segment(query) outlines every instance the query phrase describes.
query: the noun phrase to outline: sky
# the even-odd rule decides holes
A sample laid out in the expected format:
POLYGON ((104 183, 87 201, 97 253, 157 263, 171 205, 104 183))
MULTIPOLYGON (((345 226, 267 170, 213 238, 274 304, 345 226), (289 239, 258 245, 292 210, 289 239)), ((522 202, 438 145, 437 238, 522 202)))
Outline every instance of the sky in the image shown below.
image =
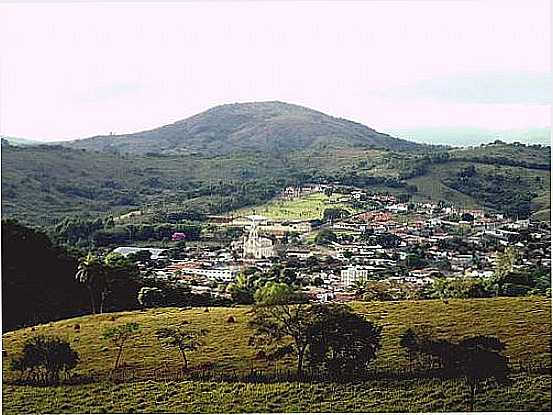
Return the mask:
POLYGON ((132 3, 0 3, 0 131, 1 135, 48 140, 74 139, 103 134, 121 134, 159 127, 225 103, 277 100, 305 106, 362 123, 387 133, 446 128, 452 130, 472 129, 505 130, 550 127, 552 90, 550 1, 490 1, 402 1, 283 1, 132 3))

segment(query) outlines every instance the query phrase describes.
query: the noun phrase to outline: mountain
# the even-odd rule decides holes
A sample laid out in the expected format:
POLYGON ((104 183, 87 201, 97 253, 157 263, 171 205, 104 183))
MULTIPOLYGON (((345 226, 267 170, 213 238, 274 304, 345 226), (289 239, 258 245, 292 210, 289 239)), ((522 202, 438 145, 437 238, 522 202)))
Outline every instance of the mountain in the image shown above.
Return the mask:
POLYGON ((137 154, 155 153, 164 154, 228 154, 234 152, 260 152, 273 154, 299 150, 319 150, 324 149, 370 147, 388 150, 405 151, 425 149, 423 145, 403 140, 381 133, 361 124, 335 117, 304 107, 276 101, 268 102, 238 103, 218 106, 186 119, 152 130, 122 135, 98 136, 58 144, 81 149, 137 154))

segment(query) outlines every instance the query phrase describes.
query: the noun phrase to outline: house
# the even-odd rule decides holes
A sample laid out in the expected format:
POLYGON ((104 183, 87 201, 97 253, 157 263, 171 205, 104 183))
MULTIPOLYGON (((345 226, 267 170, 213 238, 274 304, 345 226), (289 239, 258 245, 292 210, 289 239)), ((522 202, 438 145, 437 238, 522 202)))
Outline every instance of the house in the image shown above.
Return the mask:
POLYGON ((137 253, 143 251, 149 251, 151 255, 151 260, 156 260, 166 258, 164 254, 167 250, 166 249, 154 248, 127 247, 118 247, 111 252, 122 254, 120 255, 126 256, 137 253))

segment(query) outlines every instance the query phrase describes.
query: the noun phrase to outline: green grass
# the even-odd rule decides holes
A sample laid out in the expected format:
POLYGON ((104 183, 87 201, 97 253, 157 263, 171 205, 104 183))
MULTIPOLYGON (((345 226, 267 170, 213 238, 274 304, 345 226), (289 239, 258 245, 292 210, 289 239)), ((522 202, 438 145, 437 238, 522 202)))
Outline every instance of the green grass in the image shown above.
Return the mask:
MULTIPOLYGON (((307 384, 293 383, 259 384, 201 382, 154 382, 150 381, 116 385, 108 383, 92 384, 75 387, 66 386, 45 388, 4 386, 3 391, 4 403, 3 414, 38 413, 131 413, 135 412, 146 413, 160 412, 181 413, 324 412, 436 412, 451 411, 460 412, 468 410, 468 388, 462 380, 441 381, 432 379, 400 382, 375 381, 358 384, 307 384)), ((474 409, 478 411, 549 411, 551 407, 551 377, 544 375, 516 376, 511 386, 488 390, 477 395, 474 409)))
POLYGON ((345 195, 337 194, 333 194, 330 198, 322 193, 317 192, 297 198, 292 200, 274 199, 264 204, 252 207, 248 207, 232 211, 230 214, 234 216, 242 216, 255 214, 266 216, 272 219, 283 220, 301 220, 322 219, 325 208, 340 208, 348 210, 352 213, 356 211, 349 204, 337 201, 341 198, 347 197, 345 195))
MULTIPOLYGON (((157 382, 151 381, 120 385, 106 383, 48 388, 4 385, 3 399, 5 413, 52 412, 191 412, 386 411, 461 411, 466 409, 464 385, 458 381, 419 380, 415 381, 373 381, 350 386, 287 383, 246 385, 234 383, 174 382, 157 382)), ((249 307, 212 308, 206 313, 203 308, 186 309, 167 308, 81 317, 14 331, 3 335, 3 347, 9 355, 3 359, 5 380, 10 376, 7 366, 10 357, 18 353, 25 339, 39 333, 56 334, 68 339, 81 356, 81 361, 76 371, 82 373, 106 373, 114 362, 115 351, 101 336, 104 328, 136 320, 142 326, 142 333, 134 338, 123 357, 128 366, 147 370, 165 366, 174 367, 181 364, 177 351, 163 349, 153 334, 157 328, 186 321, 193 327, 209 329, 205 347, 188 355, 192 367, 212 361, 220 371, 248 371, 252 366, 269 371, 274 367, 255 359, 255 350, 248 346, 250 311, 249 307), (235 317, 236 323, 225 322, 230 315, 235 317), (74 326, 80 324, 80 333, 75 333, 74 326)), ((383 327, 382 347, 374 363, 375 367, 390 366, 400 368, 407 367, 407 357, 399 345, 399 334, 409 326, 430 325, 436 334, 453 340, 476 334, 497 336, 508 344, 506 354, 513 361, 551 362, 551 300, 541 297, 519 298, 505 298, 440 301, 418 301, 354 303, 354 308, 383 327)), ((530 375, 526 377, 516 375, 514 386, 487 391, 479 398, 481 410, 546 410, 551 407, 550 376, 530 375)), ((279 367, 294 367, 291 359, 279 362, 279 367)))
MULTIPOLYGON (((252 315, 249 307, 221 308, 204 312, 203 308, 182 309, 174 308, 161 308, 140 312, 126 312, 74 318, 6 333, 3 337, 3 346, 9 355, 16 353, 21 347, 25 339, 36 334, 56 334, 68 339, 82 357, 78 369, 83 372, 108 370, 116 353, 100 335, 108 327, 133 321, 139 322, 143 332, 134 339, 125 352, 125 360, 128 365, 154 368, 162 364, 175 365, 180 363, 180 357, 176 351, 164 349, 156 339, 154 333, 158 328, 187 321, 192 327, 209 329, 205 347, 190 354, 191 366, 214 361, 220 369, 249 369, 252 365, 259 368, 269 368, 264 362, 254 359, 256 351, 247 344, 251 332, 247 325, 252 315), (237 323, 227 323, 226 318, 231 315, 235 317, 237 323), (73 327, 77 322, 80 326, 80 332, 76 333, 73 327)), ((420 325, 431 325, 436 334, 455 340, 465 336, 479 334, 497 336, 507 343, 507 355, 516 360, 551 359, 550 346, 551 328, 550 301, 542 297, 451 300, 446 304, 439 300, 354 303, 354 308, 372 321, 383 326, 382 346, 375 364, 401 367, 407 364, 407 357, 399 346, 399 334, 408 327, 420 325)))

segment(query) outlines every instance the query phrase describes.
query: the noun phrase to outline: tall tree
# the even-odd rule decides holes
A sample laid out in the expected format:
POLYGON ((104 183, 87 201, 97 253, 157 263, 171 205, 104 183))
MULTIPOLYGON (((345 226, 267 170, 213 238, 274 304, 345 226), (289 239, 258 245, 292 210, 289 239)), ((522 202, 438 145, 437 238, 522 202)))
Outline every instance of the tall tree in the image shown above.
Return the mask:
POLYGON ((75 275, 76 280, 85 285, 90 295, 91 313, 96 314, 100 301, 102 302, 102 306, 100 308, 100 314, 103 310, 103 300, 99 300, 99 294, 102 298, 104 297, 103 293, 106 288, 106 272, 100 259, 96 256, 89 252, 87 255, 79 260, 77 271, 75 275))
POLYGON ((311 307, 313 322, 310 326, 308 357, 310 365, 325 370, 330 377, 341 379, 349 379, 361 376, 367 371, 369 363, 375 358, 377 352, 380 347, 381 327, 377 326, 352 310, 349 306, 341 304, 325 305, 318 304, 311 307))
POLYGON ((1 276, 2 286, 2 330, 10 330, 23 326, 37 324, 84 314, 88 311, 87 290, 74 279, 76 261, 71 252, 64 248, 55 246, 44 232, 31 228, 13 220, 2 220, 2 272, 1 276))

